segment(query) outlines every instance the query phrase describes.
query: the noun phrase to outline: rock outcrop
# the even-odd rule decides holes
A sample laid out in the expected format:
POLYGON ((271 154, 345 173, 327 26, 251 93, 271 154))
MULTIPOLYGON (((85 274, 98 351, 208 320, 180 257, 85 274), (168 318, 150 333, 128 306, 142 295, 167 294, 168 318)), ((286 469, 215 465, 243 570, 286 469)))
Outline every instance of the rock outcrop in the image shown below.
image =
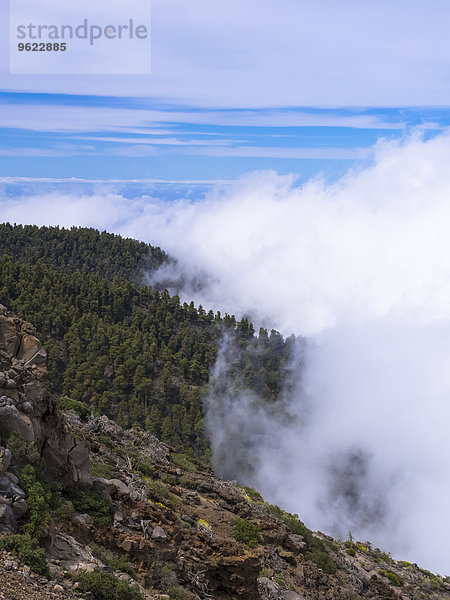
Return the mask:
MULTIPOLYGON (((59 481, 65 486, 75 484, 84 479, 89 480, 89 452, 83 440, 76 439, 67 431, 63 416, 57 409, 56 400, 49 392, 46 352, 30 324, 9 314, 6 308, 0 305, 0 435, 5 439, 15 431, 24 441, 34 443, 38 452, 43 457, 45 466, 51 479, 59 481)), ((0 465, 11 459, 6 455, 0 455, 0 465)))

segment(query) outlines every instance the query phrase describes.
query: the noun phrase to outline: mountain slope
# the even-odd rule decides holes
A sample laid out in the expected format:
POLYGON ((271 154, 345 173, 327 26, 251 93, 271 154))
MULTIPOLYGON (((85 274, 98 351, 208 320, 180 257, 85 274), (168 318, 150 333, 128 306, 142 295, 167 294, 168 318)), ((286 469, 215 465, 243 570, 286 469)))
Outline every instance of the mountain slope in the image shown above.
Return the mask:
POLYGON ((253 600, 417 600, 450 598, 450 581, 420 569, 417 565, 394 561, 389 555, 364 543, 335 540, 321 533, 311 532, 297 517, 265 502, 256 491, 217 478, 209 467, 178 452, 149 433, 136 428, 125 430, 105 416, 89 417, 79 403, 63 414, 55 407, 55 398, 51 393, 42 349, 30 326, 0 307, 0 506, 0 530, 29 532, 19 537, 0 536, 0 547, 15 548, 14 552, 0 554, 0 593, 10 600, 43 600, 57 597, 132 600, 169 598, 173 600, 228 600, 242 598, 253 600), (44 545, 49 563, 49 571, 30 544, 33 538, 44 545), (22 565, 30 562, 40 575, 34 575, 22 565), (28 550, 20 555, 20 544, 29 543, 28 550), (33 585, 38 576, 39 590, 33 585))
POLYGON ((208 446, 203 434, 202 393, 208 382, 210 368, 216 357, 218 340, 226 331, 240 348, 247 348, 235 366, 246 375, 243 384, 268 400, 276 399, 282 390, 283 370, 290 353, 290 344, 274 331, 269 335, 263 330, 258 337, 246 318, 237 323, 233 316, 208 313, 191 303, 181 304, 179 298, 140 284, 143 273, 158 267, 167 257, 160 249, 103 232, 79 228, 66 229, 2 224, 0 228, 0 301, 20 316, 34 323, 47 351, 53 391, 85 403, 97 414, 107 414, 123 426, 139 425, 177 447, 208 459, 208 446))

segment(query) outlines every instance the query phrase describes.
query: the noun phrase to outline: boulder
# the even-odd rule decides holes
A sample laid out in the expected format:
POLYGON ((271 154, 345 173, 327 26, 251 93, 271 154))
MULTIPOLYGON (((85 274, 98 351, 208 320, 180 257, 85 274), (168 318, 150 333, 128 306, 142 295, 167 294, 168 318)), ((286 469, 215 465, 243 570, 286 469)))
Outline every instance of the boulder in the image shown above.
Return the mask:
POLYGON ((37 440, 31 419, 26 415, 19 412, 15 405, 2 403, 1 401, 4 397, 0 398, 0 421, 2 424, 2 428, 8 431, 17 431, 24 440, 28 442, 37 440))
POLYGON ((10 478, 3 474, 0 478, 0 495, 7 498, 11 498, 16 500, 19 499, 24 499, 26 496, 25 492, 16 484, 12 482, 10 478))
POLYGON ((17 485, 19 482, 19 481, 18 477, 14 474, 10 472, 6 472, 5 475, 11 482, 17 485))
POLYGON ((91 516, 86 513, 82 514, 76 514, 72 516, 72 521, 86 526, 91 526, 95 523, 94 522, 91 516))
POLYGON ((266 577, 259 577, 257 580, 257 584, 259 595, 262 600, 277 600, 280 598, 281 590, 280 586, 272 580, 266 577))
MULTIPOLYGON (((21 360, 26 364, 30 361, 37 355, 38 355, 42 348, 42 344, 35 336, 28 334, 24 334, 21 339, 19 347, 16 353, 16 357, 21 360)), ((46 354, 44 349, 44 354, 43 356, 45 361, 46 354)))
POLYGON ((152 537, 153 529, 152 525, 152 521, 148 520, 141 520, 141 527, 145 538, 149 539, 152 537))
POLYGON ((69 486, 74 483, 78 484, 83 481, 86 483, 85 488, 91 487, 93 480, 89 473, 90 465, 88 448, 83 440, 75 440, 71 435, 61 432, 58 436, 56 431, 56 434, 52 434, 47 440, 43 450, 43 457, 45 461, 47 475, 52 479, 56 479, 64 485, 69 486))
POLYGON ((159 526, 156 526, 153 530, 151 537, 153 540, 158 541, 163 541, 167 539, 167 534, 163 528, 159 526))
POLYGON ((83 568, 81 564, 92 565, 91 571, 95 567, 98 562, 93 556, 89 548, 82 545, 71 536, 67 534, 59 532, 52 538, 47 538, 46 549, 49 557, 53 560, 59 560, 63 566, 71 570, 75 570, 78 568, 83 568))
POLYGON ((10 450, 3 447, 0 447, 0 474, 2 474, 6 472, 8 468, 12 458, 10 450))
POLYGON ((109 480, 99 477, 93 480, 92 486, 92 490, 100 492, 109 499, 116 489, 113 483, 109 480))
POLYGON ((0 532, 10 532, 15 533, 17 530, 17 523, 16 518, 12 509, 10 505, 6 504, 0 504, 0 532))
POLYGON ((289 549, 295 551, 300 551, 306 549, 306 544, 304 540, 303 536, 296 534, 288 534, 284 542, 284 546, 289 549))
POLYGON ((114 490, 113 494, 118 494, 116 495, 123 499, 130 497, 130 490, 128 486, 123 482, 121 480, 115 479, 106 480, 114 486, 114 490))
POLYGON ((0 322, 0 350, 5 351, 8 355, 15 356, 19 347, 20 341, 20 336, 14 321, 7 318, 2 315, 0 322))
POLYGON ((19 519, 26 514, 28 508, 26 500, 23 498, 19 498, 13 502, 11 506, 14 514, 17 519, 19 519))

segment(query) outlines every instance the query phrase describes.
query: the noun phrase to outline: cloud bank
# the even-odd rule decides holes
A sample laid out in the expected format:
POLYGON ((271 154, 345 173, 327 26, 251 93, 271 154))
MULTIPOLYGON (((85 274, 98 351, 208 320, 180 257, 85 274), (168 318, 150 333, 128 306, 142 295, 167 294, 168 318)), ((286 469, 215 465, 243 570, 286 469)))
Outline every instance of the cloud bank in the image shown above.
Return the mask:
POLYGON ((331 186, 316 179, 296 188, 294 178, 268 173, 253 173, 232 185, 219 186, 199 202, 179 201, 171 203, 145 196, 130 201, 101 185, 95 194, 48 195, 1 199, 2 220, 48 224, 97 226, 160 245, 179 261, 159 276, 164 279, 188 274, 193 286, 183 289, 187 299, 193 294, 205 307, 250 314, 256 323, 309 337, 308 349, 302 356, 303 368, 298 371, 298 355, 291 371, 299 380, 284 402, 293 418, 290 424, 255 408, 251 398, 230 394, 228 410, 209 412, 216 457, 228 445, 233 460, 233 435, 251 441, 256 430, 257 454, 253 473, 240 473, 237 460, 235 477, 249 476, 267 499, 298 513, 308 526, 345 536, 350 529, 354 536, 391 550, 396 557, 414 561, 444 574, 450 570, 446 558, 450 527, 447 515, 450 498, 450 439, 447 426, 450 412, 450 172, 450 137, 446 134, 427 141, 415 136, 402 143, 378 142, 372 167, 350 173, 331 186))

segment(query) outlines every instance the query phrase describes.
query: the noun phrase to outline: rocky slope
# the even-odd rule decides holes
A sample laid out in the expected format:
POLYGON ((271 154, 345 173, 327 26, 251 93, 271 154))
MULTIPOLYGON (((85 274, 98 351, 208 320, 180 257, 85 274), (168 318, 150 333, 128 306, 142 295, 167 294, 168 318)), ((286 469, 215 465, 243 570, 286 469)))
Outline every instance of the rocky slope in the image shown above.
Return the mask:
MULTIPOLYGON (((76 578, 80 572, 111 572, 148 599, 166 598, 275 600, 450 599, 450 581, 434 575, 413 564, 399 562, 367 543, 334 540, 322 534, 310 532, 297 517, 266 503, 256 491, 217 478, 209 467, 178 453, 149 434, 137 429, 124 430, 105 417, 81 419, 74 411, 60 412, 53 397, 48 393, 45 354, 30 325, 13 317, 1 306, 0 311, 0 429, 3 442, 13 430, 39 451, 47 480, 59 483, 59 495, 41 537, 50 565, 51 578, 36 576, 13 555, 5 552, 0 555, 0 598, 41 600, 53 598, 101 598, 95 591, 86 591, 76 578)), ((31 502, 21 487, 20 473, 9 470, 14 466, 14 456, 4 445, 0 450, 0 532, 14 532, 28 521, 31 502)))

